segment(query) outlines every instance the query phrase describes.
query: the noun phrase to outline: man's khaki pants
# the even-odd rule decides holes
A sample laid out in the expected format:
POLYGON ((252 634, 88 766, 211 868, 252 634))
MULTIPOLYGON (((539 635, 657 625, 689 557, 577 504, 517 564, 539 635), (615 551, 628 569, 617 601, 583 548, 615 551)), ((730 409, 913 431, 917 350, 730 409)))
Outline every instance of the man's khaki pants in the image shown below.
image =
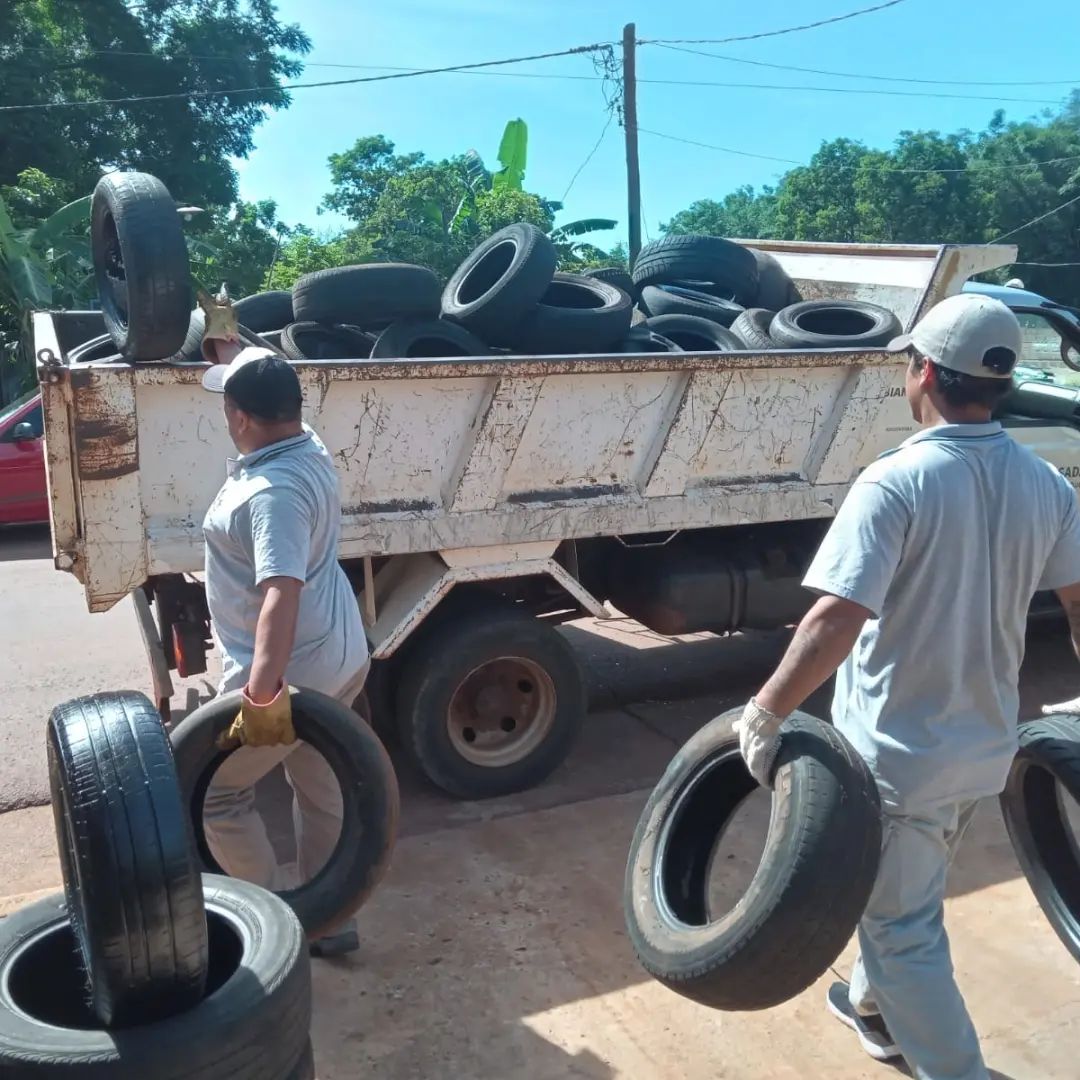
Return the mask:
MULTIPOLYGON (((204 824, 207 840, 214 857, 226 873, 276 891, 293 888, 317 874, 333 852, 339 838, 343 813, 340 785, 323 756, 299 740, 291 745, 267 747, 241 747, 230 755, 214 775, 204 803, 204 824), (255 805, 255 784, 281 764, 294 794, 292 810, 297 852, 297 875, 279 864, 262 817, 255 805)), ((351 707, 363 687, 370 665, 368 660, 354 678, 332 696, 351 707)))

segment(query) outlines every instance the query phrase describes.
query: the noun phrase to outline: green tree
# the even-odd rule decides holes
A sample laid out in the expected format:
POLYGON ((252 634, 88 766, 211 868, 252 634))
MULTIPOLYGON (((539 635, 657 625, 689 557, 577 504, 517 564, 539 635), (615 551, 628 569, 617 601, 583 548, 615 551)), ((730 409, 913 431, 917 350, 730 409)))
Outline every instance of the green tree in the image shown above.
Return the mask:
POLYGON ((694 202, 689 208, 674 215, 671 221, 662 226, 663 232, 673 234, 704 234, 752 239, 772 236, 775 232, 775 193, 766 185, 759 194, 752 186, 746 185, 727 195, 722 200, 704 199, 694 202))
POLYGON ((222 283, 227 284, 231 297, 241 297, 261 290, 280 247, 291 231, 277 219, 276 204, 271 200, 263 200, 257 203, 238 202, 234 207, 212 213, 204 226, 190 229, 189 248, 193 275, 207 287, 215 289, 222 283))

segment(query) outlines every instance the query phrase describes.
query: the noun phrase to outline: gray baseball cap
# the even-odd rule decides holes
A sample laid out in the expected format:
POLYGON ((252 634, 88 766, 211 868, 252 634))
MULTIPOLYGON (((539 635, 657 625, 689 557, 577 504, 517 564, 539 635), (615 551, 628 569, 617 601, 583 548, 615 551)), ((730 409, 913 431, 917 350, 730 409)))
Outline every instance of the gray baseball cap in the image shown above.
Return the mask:
POLYGON ((1021 330, 1015 315, 1002 301, 980 294, 962 293, 947 298, 936 305, 917 323, 910 333, 894 339, 887 347, 889 351, 900 352, 913 348, 942 367, 978 378, 1009 379, 1020 356, 1022 344, 1021 330))

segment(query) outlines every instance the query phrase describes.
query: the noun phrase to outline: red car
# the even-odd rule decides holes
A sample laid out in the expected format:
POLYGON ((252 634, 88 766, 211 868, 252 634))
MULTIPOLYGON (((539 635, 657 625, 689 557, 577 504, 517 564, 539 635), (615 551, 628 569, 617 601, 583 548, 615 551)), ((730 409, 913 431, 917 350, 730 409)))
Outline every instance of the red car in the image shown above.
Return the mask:
POLYGON ((31 391, 0 410, 0 524, 23 523, 48 521, 49 513, 44 452, 42 401, 39 392, 31 391))

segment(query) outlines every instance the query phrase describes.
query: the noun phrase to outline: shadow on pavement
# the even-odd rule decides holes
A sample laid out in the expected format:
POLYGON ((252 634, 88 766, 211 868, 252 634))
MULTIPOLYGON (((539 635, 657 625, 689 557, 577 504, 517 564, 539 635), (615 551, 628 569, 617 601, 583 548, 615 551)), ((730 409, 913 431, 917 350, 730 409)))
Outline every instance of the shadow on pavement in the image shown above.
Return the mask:
POLYGON ((14 525, 0 526, 0 562, 8 562, 47 559, 51 559, 52 549, 50 529, 48 524, 34 524, 30 525, 14 525))

